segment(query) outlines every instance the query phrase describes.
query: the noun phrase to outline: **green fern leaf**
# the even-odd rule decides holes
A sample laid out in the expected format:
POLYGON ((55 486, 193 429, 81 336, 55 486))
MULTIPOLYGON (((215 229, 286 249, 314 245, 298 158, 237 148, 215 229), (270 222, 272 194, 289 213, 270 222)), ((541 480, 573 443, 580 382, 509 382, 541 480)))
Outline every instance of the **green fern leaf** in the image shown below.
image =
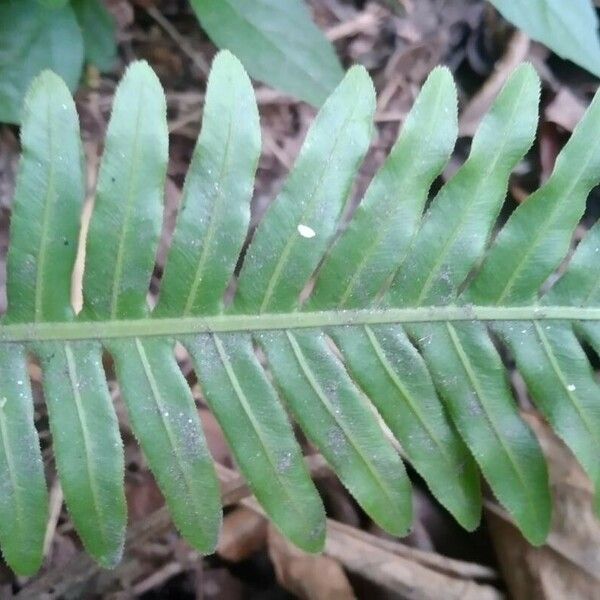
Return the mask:
MULTIPOLYGON (((458 287, 480 257, 505 195, 510 173, 532 143, 536 127, 539 84, 532 68, 524 64, 510 78, 475 135, 469 159, 435 198, 408 253, 390 287, 390 303, 397 305, 430 305, 455 303, 458 287)), ((544 460, 535 438, 520 418, 506 382, 501 360, 487 336, 485 328, 463 323, 408 325, 408 330, 430 367, 433 379, 457 428, 498 498, 503 502, 532 541, 540 542, 545 538, 549 524, 550 505, 544 460)))
POLYGON ((3 555, 7 562, 22 574, 32 574, 37 571, 41 563, 48 508, 48 499, 38 438, 34 425, 33 400, 26 365, 25 353, 20 345, 4 344, 0 353, 0 381, 3 395, 0 399, 0 434, 2 443, 0 447, 0 537, 3 555))
POLYGON ((215 58, 208 84, 203 124, 184 187, 182 203, 154 310, 146 301, 160 233, 168 141, 164 95, 154 74, 144 62, 130 66, 116 93, 85 250, 82 312, 76 316, 70 302, 84 187, 82 152, 76 111, 65 83, 46 72, 33 83, 26 99, 22 133, 23 152, 12 217, 7 270, 8 311, 0 327, 0 546, 7 562, 19 573, 33 573, 40 566, 48 500, 27 372, 28 353, 41 363, 56 462, 70 515, 87 551, 103 565, 115 565, 122 551, 126 518, 123 482, 123 450, 103 368, 103 352, 110 354, 132 427, 182 535, 203 554, 215 549, 221 520, 218 483, 191 391, 173 355, 174 343, 181 342, 191 355, 203 396, 221 426, 239 468, 266 513, 289 539, 307 551, 320 551, 325 539, 325 513, 294 434, 293 421, 318 449, 367 514, 390 533, 403 536, 412 521, 410 483, 395 443, 448 511, 468 530, 477 527, 481 513, 479 469, 528 540, 540 545, 548 534, 551 506, 546 465, 536 437, 521 418, 508 381, 502 353, 511 352, 539 410, 571 448, 599 490, 600 390, 582 342, 600 353, 600 226, 592 227, 553 287, 547 282, 565 258, 591 188, 600 181, 600 151, 595 133, 600 123, 600 101, 597 97, 560 155, 551 178, 514 212, 491 241, 511 173, 534 141, 540 81, 526 64, 513 73, 478 130, 468 160, 425 207, 432 185, 451 154, 457 136, 456 93, 449 71, 435 68, 425 84, 393 148, 346 226, 341 218, 354 179, 371 141, 375 96, 365 69, 352 68, 318 113, 288 179, 252 235, 246 250, 253 182, 260 152, 259 118, 251 84, 240 63, 227 51, 215 58))

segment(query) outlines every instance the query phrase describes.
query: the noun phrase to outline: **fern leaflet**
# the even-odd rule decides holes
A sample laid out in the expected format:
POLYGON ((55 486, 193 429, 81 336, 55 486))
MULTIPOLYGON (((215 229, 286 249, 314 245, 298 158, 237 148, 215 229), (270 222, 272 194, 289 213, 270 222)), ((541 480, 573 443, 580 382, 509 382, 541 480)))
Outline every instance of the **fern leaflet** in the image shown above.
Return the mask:
POLYGON ((237 60, 226 51, 216 57, 208 84, 203 124, 184 187, 182 202, 155 309, 150 310, 146 300, 162 223, 162 195, 168 157, 165 100, 156 76, 144 62, 130 66, 116 93, 85 250, 82 311, 75 315, 70 299, 84 189, 82 150, 75 106, 64 83, 49 71, 36 78, 27 96, 21 136, 23 151, 11 224, 7 282, 8 310, 0 327, 0 546, 7 561, 18 573, 34 573, 40 565, 48 500, 26 367, 27 353, 40 361, 58 471, 70 514, 86 549, 103 565, 112 566, 121 558, 126 524, 122 445, 102 363, 104 350, 112 356, 130 423, 161 488, 178 530, 202 553, 214 550, 221 521, 218 481, 190 390, 174 358, 173 347, 178 340, 189 350, 203 395, 221 426, 243 475, 270 518, 298 547, 315 552, 324 546, 325 512, 294 435, 288 412, 372 519, 392 534, 403 535, 412 523, 410 483, 389 431, 438 499, 466 529, 476 528, 481 514, 480 470, 529 541, 540 545, 548 534, 551 506, 546 465, 536 437, 521 418, 510 389, 498 339, 512 354, 540 410, 573 451, 600 490, 600 390, 582 341, 600 353, 600 228, 590 229, 555 286, 544 285, 565 258, 590 190, 600 181, 600 98, 596 98, 559 156, 553 175, 493 234, 512 171, 531 146, 536 131, 539 82, 533 68, 524 64, 514 72, 481 124, 466 162, 424 209, 432 185, 451 155, 457 134, 456 91, 448 70, 436 68, 427 80, 394 145, 347 226, 340 219, 346 200, 371 139, 376 95, 364 68, 352 67, 316 117, 288 179, 245 247, 254 177, 260 151, 259 117, 250 81, 237 60), (237 286, 232 302, 223 301, 233 277, 237 286))

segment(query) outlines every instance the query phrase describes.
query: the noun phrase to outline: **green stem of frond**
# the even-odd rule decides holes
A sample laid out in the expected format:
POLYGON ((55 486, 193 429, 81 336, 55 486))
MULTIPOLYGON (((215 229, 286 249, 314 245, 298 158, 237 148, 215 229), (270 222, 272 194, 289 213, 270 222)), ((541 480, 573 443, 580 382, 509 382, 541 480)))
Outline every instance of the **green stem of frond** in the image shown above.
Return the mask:
POLYGON ((53 340, 75 340, 121 338, 156 336, 178 336, 197 333, 226 332, 247 332, 265 330, 280 330, 304 328, 315 328, 350 325, 366 325, 415 323, 449 321, 532 321, 549 320, 600 321, 600 308, 585 308, 565 306, 525 306, 505 307, 472 306, 455 306, 331 311, 303 312, 251 315, 234 315, 224 314, 200 317, 179 317, 173 318, 102 321, 93 322, 85 321, 37 323, 11 323, 0 325, 0 342, 23 342, 53 340))

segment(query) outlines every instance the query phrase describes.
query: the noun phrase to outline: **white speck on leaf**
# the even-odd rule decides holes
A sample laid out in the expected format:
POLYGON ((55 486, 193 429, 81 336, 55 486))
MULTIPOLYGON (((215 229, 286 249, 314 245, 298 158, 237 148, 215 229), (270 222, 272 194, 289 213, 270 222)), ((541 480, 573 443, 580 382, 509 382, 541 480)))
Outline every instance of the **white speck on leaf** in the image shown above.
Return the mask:
POLYGON ((312 228, 308 226, 303 224, 298 224, 297 229, 298 233, 303 237, 309 239, 315 237, 316 233, 312 228))
POLYGON ((569 384, 568 386, 567 384, 567 389, 570 391, 574 391, 576 390, 576 386, 573 384, 569 384))

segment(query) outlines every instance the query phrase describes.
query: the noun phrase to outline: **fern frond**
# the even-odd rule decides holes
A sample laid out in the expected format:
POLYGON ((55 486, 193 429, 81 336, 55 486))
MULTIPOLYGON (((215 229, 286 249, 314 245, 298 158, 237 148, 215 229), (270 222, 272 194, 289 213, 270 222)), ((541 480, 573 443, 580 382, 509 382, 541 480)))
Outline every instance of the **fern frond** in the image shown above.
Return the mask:
POLYGON ((103 565, 114 565, 121 555, 126 522, 122 444, 102 365, 103 351, 111 354, 131 425, 182 535, 203 553, 215 549, 221 520, 218 483, 191 392, 174 358, 173 347, 178 340, 189 350, 203 395, 222 428, 240 470, 262 507, 284 534, 304 550, 319 551, 325 540, 325 511, 304 462, 291 424, 293 419, 375 523, 398 536, 409 530, 412 516, 410 482, 390 434, 442 504, 467 530, 477 527, 481 513, 480 471, 529 541, 542 544, 549 530, 551 502, 545 461, 536 438, 520 415, 509 385, 502 352, 511 352, 538 408, 573 451, 599 490, 600 390, 583 342, 600 354, 600 226, 594 226, 580 244, 557 283, 548 289, 547 281, 564 261, 590 189, 600 181, 600 101, 597 97, 558 158, 552 177, 511 215, 492 241, 511 173, 534 142, 540 81, 531 67, 523 64, 510 78, 476 133, 468 159, 423 211, 433 183, 450 156, 457 136, 456 92, 449 70, 437 67, 428 78, 389 155, 346 227, 341 217, 351 186, 371 141, 375 94, 365 69, 353 67, 317 115, 287 181, 254 232, 245 252, 253 182, 260 152, 259 117, 250 81, 237 60, 225 51, 216 57, 209 80, 202 128, 184 186, 183 198, 155 309, 150 310, 146 300, 160 233, 168 138, 164 94, 148 65, 136 62, 127 71, 116 93, 85 250, 82 312, 76 316, 70 304, 84 187, 82 152, 75 108, 66 86, 51 72, 40 75, 27 95, 22 132, 23 152, 11 224, 7 282, 8 310, 0 329, 0 546, 7 561, 18 573, 34 573, 41 561, 47 501, 26 362, 28 352, 40 361, 58 472, 72 519, 86 549, 103 565), (237 285, 232 302, 223 301, 233 279, 237 285))

